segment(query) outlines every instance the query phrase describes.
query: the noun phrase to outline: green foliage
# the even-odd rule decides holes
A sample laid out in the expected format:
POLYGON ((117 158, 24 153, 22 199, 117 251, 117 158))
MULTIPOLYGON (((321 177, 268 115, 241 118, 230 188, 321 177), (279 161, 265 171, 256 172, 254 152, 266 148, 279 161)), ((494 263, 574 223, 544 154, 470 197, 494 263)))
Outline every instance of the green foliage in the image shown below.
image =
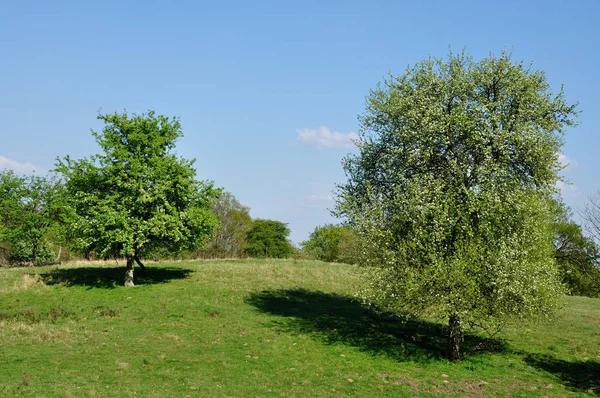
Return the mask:
POLYGON ((361 263, 369 267, 369 287, 363 294, 367 301, 398 313, 421 314, 426 312, 449 320, 449 358, 459 359, 460 336, 466 325, 497 331, 508 320, 519 320, 551 315, 561 290, 553 257, 550 198, 554 191, 560 165, 558 159, 564 127, 572 124, 576 106, 565 103, 563 92, 553 95, 543 73, 520 63, 514 63, 504 51, 500 57, 490 57, 475 63, 467 54, 451 55, 447 61, 431 58, 417 64, 398 77, 391 77, 369 94, 365 113, 361 117, 361 137, 358 143, 359 154, 349 156, 342 162, 349 182, 339 187, 337 210, 358 232, 361 243, 361 263))
POLYGON ((286 223, 274 220, 260 219, 255 219, 247 232, 245 253, 252 257, 263 258, 286 258, 291 257, 294 253, 294 248, 288 239, 290 231, 286 223))
POLYGON ((568 290, 569 294, 596 297, 600 297, 600 250, 593 239, 584 235, 580 226, 572 220, 570 210, 560 202, 556 202, 555 206, 554 233, 554 244, 555 256, 562 280, 568 290))
POLYGON ((338 248, 341 238, 341 233, 342 227, 331 224, 325 224, 327 225, 316 227, 315 229, 310 235, 308 240, 300 243, 301 248, 309 253, 315 258, 322 261, 332 262, 336 261, 338 254, 338 248))
POLYGON ((207 255, 214 258, 229 258, 242 257, 244 254, 244 249, 246 245, 246 234, 252 223, 248 207, 241 205, 239 201, 229 192, 224 192, 213 204, 211 208, 214 214, 217 216, 219 223, 214 235, 207 243, 207 247, 203 254, 207 255))
POLYGON ((50 262, 56 258, 56 254, 54 246, 47 240, 42 238, 37 241, 35 246, 31 241, 23 240, 17 240, 11 244, 9 262, 14 264, 39 263, 50 262), (35 250, 35 256, 34 253, 34 248, 35 250))
POLYGON ((317 227, 310 235, 308 240, 300 243, 301 248, 314 258, 322 261, 331 262, 339 262, 354 263, 356 258, 356 238, 351 228, 339 225, 327 224, 326 225, 317 227))
POLYGON ((106 123, 102 133, 92 132, 103 152, 87 159, 73 160, 69 157, 58 161, 57 170, 65 176, 67 189, 72 199, 71 204, 77 216, 76 220, 69 225, 69 233, 73 237, 75 246, 82 252, 100 257, 121 256, 138 259, 160 250, 166 250, 172 253, 200 248, 213 231, 218 222, 209 208, 219 192, 211 182, 197 181, 193 161, 178 158, 173 152, 176 140, 183 136, 178 118, 168 118, 151 111, 147 114, 129 116, 128 113, 99 115, 98 119, 106 123))
POLYGON ((0 171, 0 241, 6 242, 10 248, 8 257, 11 262, 19 264, 24 263, 35 263, 53 260, 56 255, 53 248, 52 242, 59 244, 63 242, 63 226, 69 214, 64 195, 64 187, 61 181, 54 177, 34 176, 19 176, 8 170, 0 171))

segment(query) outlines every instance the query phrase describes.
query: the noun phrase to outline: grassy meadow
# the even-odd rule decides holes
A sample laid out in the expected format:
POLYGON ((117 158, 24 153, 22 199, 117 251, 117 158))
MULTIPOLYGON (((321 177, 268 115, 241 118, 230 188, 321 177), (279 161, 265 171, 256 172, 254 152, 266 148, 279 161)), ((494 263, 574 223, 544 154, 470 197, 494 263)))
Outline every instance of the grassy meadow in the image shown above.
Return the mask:
POLYGON ((188 397, 313 397, 356 396, 360 397, 437 396, 593 396, 600 393, 600 300, 566 296, 561 314, 557 321, 510 327, 491 340, 480 334, 467 334, 464 343, 465 360, 455 364, 443 359, 445 343, 442 325, 427 321, 404 322, 372 312, 355 301, 352 295, 360 281, 357 267, 311 261, 279 260, 232 260, 148 264, 145 275, 136 269, 136 288, 122 288, 123 264, 75 264, 38 268, 0 269, 0 396, 147 397, 159 396, 188 397))

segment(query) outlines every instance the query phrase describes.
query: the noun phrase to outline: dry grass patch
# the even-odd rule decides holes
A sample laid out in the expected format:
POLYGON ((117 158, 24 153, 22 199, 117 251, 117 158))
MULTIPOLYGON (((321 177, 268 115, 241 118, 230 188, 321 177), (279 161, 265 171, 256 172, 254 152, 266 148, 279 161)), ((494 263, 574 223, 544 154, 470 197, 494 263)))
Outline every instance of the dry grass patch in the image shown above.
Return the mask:
POLYGON ((22 341, 38 343, 66 343, 72 340, 71 332, 70 328, 63 326, 59 326, 43 323, 36 323, 34 324, 22 322, 12 322, 0 321, 0 335, 2 335, 4 339, 15 341, 22 341))

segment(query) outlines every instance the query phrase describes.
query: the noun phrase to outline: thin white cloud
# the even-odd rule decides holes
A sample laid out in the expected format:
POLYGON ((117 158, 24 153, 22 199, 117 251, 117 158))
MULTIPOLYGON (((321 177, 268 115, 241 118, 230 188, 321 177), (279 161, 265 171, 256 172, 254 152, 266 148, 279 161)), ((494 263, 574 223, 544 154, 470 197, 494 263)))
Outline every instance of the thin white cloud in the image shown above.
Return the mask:
POLYGON ((30 173, 36 171, 40 172, 40 168, 30 163, 25 163, 14 160, 1 156, 0 157, 0 170, 7 169, 13 170, 18 173, 30 173))
POLYGON ((359 138, 357 134, 352 132, 348 133, 344 133, 330 130, 327 126, 322 126, 316 129, 306 128, 297 130, 297 142, 303 145, 317 146, 315 147, 320 150, 326 149, 349 148, 355 147, 354 141, 359 138))
POLYGON ((333 196, 331 195, 310 195, 305 198, 309 201, 312 202, 330 201, 333 200, 333 196))
POLYGON ((581 192, 577 186, 577 185, 570 183, 561 181, 557 181, 555 186, 559 190, 561 195, 563 199, 567 200, 571 199, 575 199, 581 196, 581 192))
POLYGON ((563 171, 571 171, 576 168, 578 167, 578 163, 573 159, 568 158, 565 154, 561 153, 560 152, 558 159, 560 163, 563 168, 563 171))

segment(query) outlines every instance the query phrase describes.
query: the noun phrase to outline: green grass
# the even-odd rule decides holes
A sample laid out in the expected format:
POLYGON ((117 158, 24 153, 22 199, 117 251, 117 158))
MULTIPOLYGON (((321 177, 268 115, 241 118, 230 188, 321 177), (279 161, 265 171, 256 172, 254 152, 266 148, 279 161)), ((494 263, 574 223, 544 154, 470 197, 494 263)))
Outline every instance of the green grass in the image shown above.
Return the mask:
POLYGON ((456 365, 443 359, 444 340, 442 326, 431 322, 403 322, 373 313, 351 298, 359 281, 356 267, 307 261, 264 261, 220 261, 150 264, 145 275, 136 272, 136 288, 121 288, 123 269, 105 265, 82 265, 0 270, 0 396, 109 396, 304 397, 347 396, 371 397, 400 396, 592 396, 600 391, 600 299, 565 297, 565 308, 557 321, 507 329, 498 339, 488 339, 478 334, 468 334, 464 341, 465 359, 456 365))

